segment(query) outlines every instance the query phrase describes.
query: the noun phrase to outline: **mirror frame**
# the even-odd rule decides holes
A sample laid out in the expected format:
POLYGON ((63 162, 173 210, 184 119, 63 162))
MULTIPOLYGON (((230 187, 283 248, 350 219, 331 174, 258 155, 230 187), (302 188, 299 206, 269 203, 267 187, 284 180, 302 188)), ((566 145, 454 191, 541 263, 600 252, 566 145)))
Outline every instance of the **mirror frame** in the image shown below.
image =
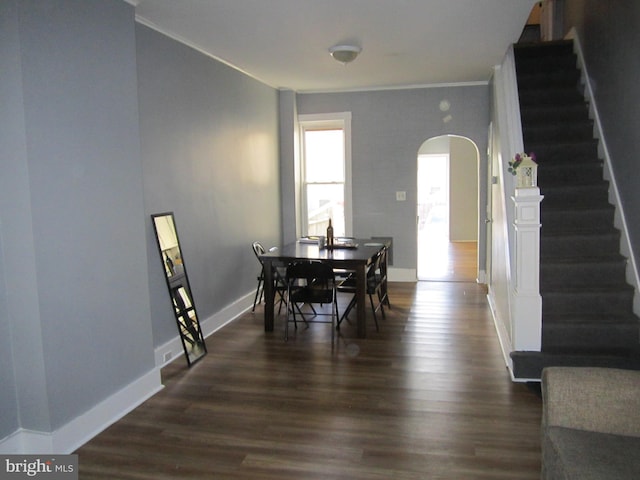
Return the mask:
POLYGON ((165 212, 151 215, 157 245, 164 273, 165 278, 185 356, 189 367, 206 355, 207 350, 191 289, 183 256, 181 250, 180 243, 173 212, 165 212), (166 226, 161 223, 161 219, 166 219, 166 226))

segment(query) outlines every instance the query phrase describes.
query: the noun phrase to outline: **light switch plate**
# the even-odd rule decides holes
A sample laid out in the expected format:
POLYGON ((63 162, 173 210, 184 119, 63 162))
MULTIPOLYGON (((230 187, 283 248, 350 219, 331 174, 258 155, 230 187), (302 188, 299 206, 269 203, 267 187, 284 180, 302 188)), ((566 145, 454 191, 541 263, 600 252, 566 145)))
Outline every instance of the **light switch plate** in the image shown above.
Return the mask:
POLYGON ((396 200, 399 201, 406 201, 406 191, 396 191, 396 200))

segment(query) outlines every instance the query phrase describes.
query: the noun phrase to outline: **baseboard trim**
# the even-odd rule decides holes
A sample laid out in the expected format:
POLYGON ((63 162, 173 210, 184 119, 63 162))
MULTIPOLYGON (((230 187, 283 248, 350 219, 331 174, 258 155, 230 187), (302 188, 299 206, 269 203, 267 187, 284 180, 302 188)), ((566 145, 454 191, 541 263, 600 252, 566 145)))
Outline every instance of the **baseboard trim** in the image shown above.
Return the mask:
POLYGON ((510 373, 512 380, 514 379, 513 370, 513 363, 510 354, 513 349, 510 338, 510 336, 502 319, 500 318, 499 311, 496 305, 494 295, 490 285, 488 289, 487 299, 500 345, 505 364, 510 373))
MULTIPOLYGON (((123 417, 163 388, 160 373, 161 367, 184 354, 180 339, 177 335, 172 339, 154 350, 155 368, 134 381, 54 432, 44 432, 25 429, 19 429, 0 441, 0 454, 64 454, 71 453, 105 429, 123 417)), ((205 338, 222 328, 252 307, 254 292, 249 292, 220 311, 202 321, 201 325, 205 338)))
POLYGON ((388 270, 388 281, 393 282, 417 282, 417 273, 416 269, 405 269, 389 267, 388 270))
MULTIPOLYGON (((201 321, 202 332, 205 339, 234 320, 247 311, 252 307, 255 291, 253 291, 241 297, 218 312, 201 321)), ((154 352, 156 368, 160 368, 175 360, 175 359, 184 355, 183 346, 177 333, 176 336, 164 344, 156 348, 154 352)))
POLYGON ((0 452, 6 454, 66 454, 71 453, 95 436, 130 412, 163 388, 159 370, 155 368, 101 402, 65 425, 53 432, 43 432, 24 429, 20 429, 4 439, 0 443, 0 452))

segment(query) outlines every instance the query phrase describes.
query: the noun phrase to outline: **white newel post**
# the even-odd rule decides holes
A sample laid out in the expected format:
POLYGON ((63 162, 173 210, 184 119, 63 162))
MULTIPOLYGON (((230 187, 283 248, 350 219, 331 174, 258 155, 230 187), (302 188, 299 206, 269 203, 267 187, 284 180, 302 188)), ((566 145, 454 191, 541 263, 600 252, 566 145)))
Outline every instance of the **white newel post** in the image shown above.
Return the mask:
POLYGON ((512 307, 512 346, 515 351, 540 351, 541 347, 542 317, 542 301, 539 289, 540 231, 540 203, 543 199, 537 186, 525 188, 515 188, 515 196, 511 198, 515 204, 515 266, 516 276, 512 307))

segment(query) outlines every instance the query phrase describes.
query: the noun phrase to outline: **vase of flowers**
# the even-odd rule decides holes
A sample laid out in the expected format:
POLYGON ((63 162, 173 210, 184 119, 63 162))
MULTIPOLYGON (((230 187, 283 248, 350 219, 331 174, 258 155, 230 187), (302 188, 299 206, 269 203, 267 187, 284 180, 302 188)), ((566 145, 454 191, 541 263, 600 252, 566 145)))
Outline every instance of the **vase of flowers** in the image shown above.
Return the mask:
POLYGON ((516 188, 529 188, 537 186, 537 166, 535 154, 533 152, 528 155, 525 153, 517 153, 512 160, 508 162, 508 170, 512 175, 516 176, 516 188))

